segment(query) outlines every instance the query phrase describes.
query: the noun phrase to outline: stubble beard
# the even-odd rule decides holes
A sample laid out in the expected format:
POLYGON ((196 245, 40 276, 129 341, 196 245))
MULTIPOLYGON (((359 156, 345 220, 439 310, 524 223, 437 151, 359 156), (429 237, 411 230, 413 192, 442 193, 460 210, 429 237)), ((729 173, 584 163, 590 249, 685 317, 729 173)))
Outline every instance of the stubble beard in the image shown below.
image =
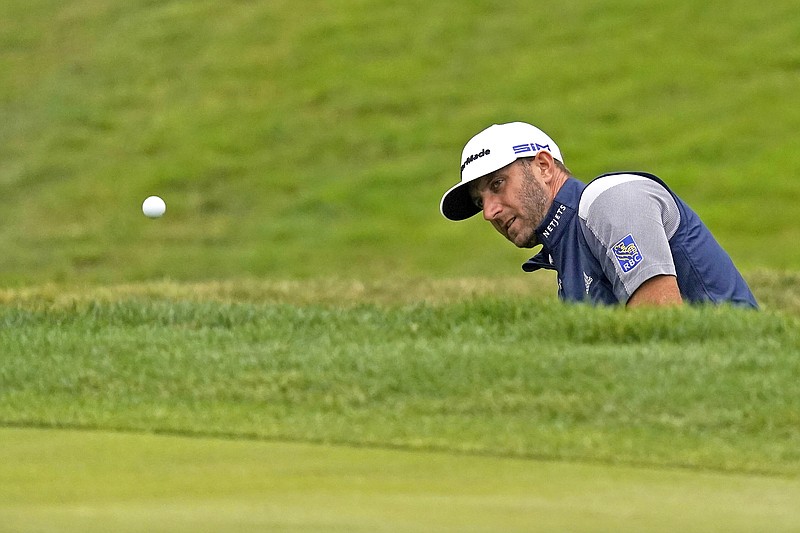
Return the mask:
POLYGON ((543 221, 549 209, 550 199, 548 193, 540 183, 534 176, 529 166, 525 165, 523 169, 525 179, 521 188, 520 198, 521 210, 520 216, 523 227, 520 233, 515 240, 514 244, 520 248, 532 248, 539 244, 535 230, 543 221))

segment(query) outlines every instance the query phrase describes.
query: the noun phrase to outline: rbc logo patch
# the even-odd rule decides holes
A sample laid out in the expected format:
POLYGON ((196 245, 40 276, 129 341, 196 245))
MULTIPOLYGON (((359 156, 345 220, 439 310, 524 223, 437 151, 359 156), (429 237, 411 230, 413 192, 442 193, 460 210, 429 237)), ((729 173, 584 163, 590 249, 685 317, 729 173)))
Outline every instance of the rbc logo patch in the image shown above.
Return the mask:
POLYGON ((633 269, 637 265, 641 262, 643 258, 631 234, 629 234, 612 247, 613 252, 619 263, 622 270, 626 273, 633 269))

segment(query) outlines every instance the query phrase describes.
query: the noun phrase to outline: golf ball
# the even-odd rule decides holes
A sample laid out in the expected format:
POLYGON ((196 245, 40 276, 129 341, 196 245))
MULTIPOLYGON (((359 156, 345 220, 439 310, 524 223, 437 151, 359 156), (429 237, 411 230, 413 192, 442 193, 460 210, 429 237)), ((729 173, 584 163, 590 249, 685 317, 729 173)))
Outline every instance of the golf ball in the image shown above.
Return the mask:
POLYGON ((157 196, 149 196, 144 201, 142 205, 142 210, 145 216, 152 218, 157 218, 162 216, 166 210, 166 205, 163 199, 157 196))

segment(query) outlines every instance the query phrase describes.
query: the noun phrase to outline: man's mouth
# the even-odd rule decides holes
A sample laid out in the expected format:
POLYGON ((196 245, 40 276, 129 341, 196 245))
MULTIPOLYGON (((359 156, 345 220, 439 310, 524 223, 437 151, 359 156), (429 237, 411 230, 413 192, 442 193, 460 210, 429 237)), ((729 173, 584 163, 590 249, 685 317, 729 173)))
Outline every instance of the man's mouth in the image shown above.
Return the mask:
POLYGON ((506 235, 508 235, 510 227, 516 219, 517 218, 513 217, 512 218, 508 220, 504 227, 504 228, 506 235))

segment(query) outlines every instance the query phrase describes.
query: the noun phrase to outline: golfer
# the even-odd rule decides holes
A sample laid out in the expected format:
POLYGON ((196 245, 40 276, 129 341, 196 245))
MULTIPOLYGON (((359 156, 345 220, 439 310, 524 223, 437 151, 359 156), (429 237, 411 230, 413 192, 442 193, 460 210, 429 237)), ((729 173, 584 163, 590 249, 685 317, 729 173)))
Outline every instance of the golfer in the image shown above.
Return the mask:
POLYGON ((756 308, 756 300, 730 258, 695 212, 656 176, 643 172, 626 172, 605 174, 586 184, 572 176, 556 143, 541 130, 527 123, 494 124, 477 134, 466 145, 461 156, 461 180, 443 195, 440 206, 441 213, 450 220, 463 220, 481 212, 497 231, 521 249, 542 245, 541 251, 523 265, 523 270, 551 269, 558 273, 558 296, 563 300, 613 304, 662 306, 689 303, 728 303, 756 308))

